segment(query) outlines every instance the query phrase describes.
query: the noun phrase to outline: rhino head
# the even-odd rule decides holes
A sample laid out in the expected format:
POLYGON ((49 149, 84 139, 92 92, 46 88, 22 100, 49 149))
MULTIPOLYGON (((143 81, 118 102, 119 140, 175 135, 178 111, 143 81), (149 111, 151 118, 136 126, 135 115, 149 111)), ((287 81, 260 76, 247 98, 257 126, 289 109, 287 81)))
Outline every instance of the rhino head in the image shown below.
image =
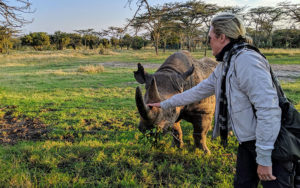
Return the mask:
POLYGON ((138 66, 138 70, 134 72, 134 76, 137 81, 141 84, 145 84, 146 93, 143 97, 141 89, 139 86, 136 88, 136 92, 135 97, 136 103, 140 116, 139 130, 144 133, 147 130, 151 129, 156 128, 166 131, 168 128, 173 126, 176 121, 179 117, 182 107, 171 108, 164 110, 162 108, 152 107, 147 106, 146 104, 153 103, 157 103, 167 99, 176 94, 183 92, 183 88, 185 80, 193 73, 194 67, 192 66, 189 70, 182 74, 175 73, 167 73, 157 72, 154 74, 149 74, 145 72, 143 67, 139 62, 138 66))

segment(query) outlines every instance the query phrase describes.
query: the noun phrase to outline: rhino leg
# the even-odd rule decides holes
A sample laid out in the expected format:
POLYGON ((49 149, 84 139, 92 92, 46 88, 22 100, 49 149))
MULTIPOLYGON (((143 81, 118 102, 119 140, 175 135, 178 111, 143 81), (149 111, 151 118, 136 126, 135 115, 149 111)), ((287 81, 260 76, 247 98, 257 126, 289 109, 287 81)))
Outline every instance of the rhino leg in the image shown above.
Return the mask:
POLYGON ((208 148, 206 144, 206 136, 208 131, 210 130, 211 126, 212 119, 211 114, 202 114, 201 117, 201 119, 195 120, 192 123, 194 128, 194 132, 193 135, 195 147, 203 150, 208 154, 210 154, 210 150, 208 148))
POLYGON ((175 146, 179 148, 182 148, 184 144, 183 145, 183 141, 182 136, 183 138, 182 130, 180 124, 180 122, 176 122, 178 123, 174 123, 173 130, 173 146, 175 146))

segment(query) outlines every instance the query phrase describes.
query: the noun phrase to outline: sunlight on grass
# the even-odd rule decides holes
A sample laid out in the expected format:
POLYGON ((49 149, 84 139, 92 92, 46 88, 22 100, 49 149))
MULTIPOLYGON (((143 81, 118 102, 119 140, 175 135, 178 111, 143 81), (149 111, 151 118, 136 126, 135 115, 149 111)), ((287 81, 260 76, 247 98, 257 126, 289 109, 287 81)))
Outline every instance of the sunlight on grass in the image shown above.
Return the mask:
MULTIPOLYGON (((231 187, 234 178, 237 144, 235 137, 229 137, 229 143, 226 149, 221 146, 219 137, 215 140, 210 139, 212 133, 210 130, 207 142, 212 154, 207 156, 202 150, 194 149, 193 132, 193 127, 189 122, 182 121, 183 139, 186 146, 182 149, 172 148, 172 136, 166 133, 159 141, 157 149, 153 147, 150 143, 142 139, 143 135, 138 131, 139 116, 135 102, 135 88, 139 85, 134 78, 133 72, 137 67, 104 67, 98 63, 107 62, 129 63, 134 64, 138 62, 160 64, 164 62, 166 58, 177 50, 165 51, 156 56, 153 48, 140 51, 126 50, 113 50, 111 54, 105 55, 100 55, 98 50, 83 50, 45 51, 39 52, 33 51, 13 52, 9 55, 0 55, 0 129, 6 128, 0 135, 0 187, 151 187, 175 187, 179 185, 183 187, 220 187, 227 188, 231 187), (30 137, 22 136, 22 128, 32 131, 32 127, 26 127, 25 120, 31 120, 35 126, 42 123, 45 135, 34 134, 30 137), (14 135, 15 144, 3 143, 2 138, 9 134, 14 135)), ((286 95, 294 101, 297 109, 300 109, 300 83, 299 79, 294 82, 283 82, 282 85, 286 95)), ((282 63, 292 60, 296 64, 300 63, 297 49, 290 53, 286 51, 279 52, 267 50, 272 61, 282 63)), ((199 58, 203 57, 204 51, 192 52, 193 57, 199 58)), ((151 73, 156 69, 146 69, 151 73)), ((208 51, 210 58, 212 51, 208 51)))
POLYGON ((78 72, 91 73, 99 73, 104 71, 104 67, 101 65, 88 65, 86 66, 80 66, 77 70, 78 72))
POLYGON ((270 49, 262 49, 262 53, 269 55, 269 54, 278 55, 292 55, 290 56, 296 55, 300 55, 300 49, 279 49, 274 48, 270 49))

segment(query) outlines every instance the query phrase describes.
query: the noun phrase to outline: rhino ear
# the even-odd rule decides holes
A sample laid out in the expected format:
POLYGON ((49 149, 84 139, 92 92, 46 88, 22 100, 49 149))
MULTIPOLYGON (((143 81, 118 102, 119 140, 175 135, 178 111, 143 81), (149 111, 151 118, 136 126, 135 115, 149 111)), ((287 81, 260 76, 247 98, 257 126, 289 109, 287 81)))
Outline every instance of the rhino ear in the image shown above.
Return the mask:
POLYGON ((191 68, 189 68, 185 73, 184 72, 182 76, 183 80, 186 80, 194 71, 194 66, 193 64, 191 68))
POLYGON ((144 84, 146 82, 146 78, 148 75, 148 73, 144 71, 144 67, 139 63, 138 64, 138 70, 136 71, 134 71, 134 76, 137 82, 141 83, 139 84, 144 84))

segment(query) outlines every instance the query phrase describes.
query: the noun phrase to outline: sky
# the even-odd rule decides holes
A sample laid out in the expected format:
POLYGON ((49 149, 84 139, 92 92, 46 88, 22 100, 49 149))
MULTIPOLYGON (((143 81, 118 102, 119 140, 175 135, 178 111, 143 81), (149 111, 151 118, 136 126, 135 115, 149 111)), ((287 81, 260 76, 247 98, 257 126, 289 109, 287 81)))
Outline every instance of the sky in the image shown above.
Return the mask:
MULTIPOLYGON (((35 9, 35 13, 24 15, 25 18, 30 20, 33 19, 33 22, 21 28, 23 34, 27 34, 31 32, 46 32, 50 34, 54 33, 56 31, 70 32, 71 34, 75 30, 92 28, 96 31, 101 31, 102 29, 106 29, 110 26, 114 26, 121 27, 127 24, 125 19, 132 18, 137 8, 135 4, 136 0, 133 0, 133 3, 130 8, 127 4, 127 0, 31 0, 32 4, 32 9, 35 9)), ((251 7, 266 6, 274 6, 278 3, 284 0, 203 0, 208 3, 213 3, 222 6, 247 6, 251 7)), ((170 2, 184 2, 187 0, 147 0, 152 5, 162 4, 170 2)), ((300 0, 288 0, 293 3, 299 3, 300 0)))

